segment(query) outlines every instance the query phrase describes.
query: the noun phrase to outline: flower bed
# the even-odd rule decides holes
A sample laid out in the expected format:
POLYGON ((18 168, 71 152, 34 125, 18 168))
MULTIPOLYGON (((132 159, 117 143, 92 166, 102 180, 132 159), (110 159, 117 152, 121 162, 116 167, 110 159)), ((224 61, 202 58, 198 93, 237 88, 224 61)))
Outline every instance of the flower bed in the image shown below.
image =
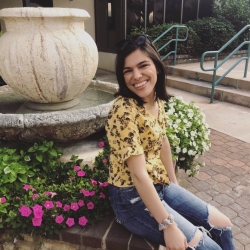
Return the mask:
POLYGON ((59 233, 61 229, 72 226, 76 224, 83 226, 93 223, 104 218, 111 210, 107 195, 107 187, 108 165, 102 160, 103 164, 99 164, 98 159, 103 159, 103 153, 99 154, 92 170, 88 165, 81 166, 82 160, 76 156, 72 156, 70 162, 64 163, 58 161, 62 154, 62 149, 57 147, 51 142, 44 141, 31 147, 23 147, 15 149, 5 148, 0 148, 0 173, 2 177, 0 181, 0 228, 6 227, 12 229, 12 238, 20 237, 21 233, 26 233, 49 238, 59 233))

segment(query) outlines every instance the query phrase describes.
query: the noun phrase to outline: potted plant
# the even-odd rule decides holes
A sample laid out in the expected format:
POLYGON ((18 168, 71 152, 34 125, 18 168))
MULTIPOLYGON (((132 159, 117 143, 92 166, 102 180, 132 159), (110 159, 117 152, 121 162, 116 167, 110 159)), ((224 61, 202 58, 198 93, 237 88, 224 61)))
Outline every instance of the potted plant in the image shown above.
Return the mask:
POLYGON ((207 125, 205 121, 205 114, 197 107, 193 101, 188 103, 184 102, 181 97, 171 97, 170 101, 165 103, 165 109, 168 120, 168 123, 166 129, 166 134, 170 142, 173 160, 175 163, 175 167, 185 170, 189 177, 198 174, 200 168, 206 164, 204 163, 200 163, 195 160, 202 155, 207 151, 208 151, 211 145, 209 138, 210 130, 207 125))

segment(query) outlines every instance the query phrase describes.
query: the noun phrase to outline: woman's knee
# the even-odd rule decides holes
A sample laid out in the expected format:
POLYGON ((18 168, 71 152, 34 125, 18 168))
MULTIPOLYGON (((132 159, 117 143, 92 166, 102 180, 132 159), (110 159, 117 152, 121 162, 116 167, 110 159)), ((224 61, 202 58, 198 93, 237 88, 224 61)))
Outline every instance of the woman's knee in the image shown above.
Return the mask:
POLYGON ((209 215, 208 222, 211 226, 218 227, 232 227, 232 224, 229 218, 214 207, 209 205, 208 207, 209 215))

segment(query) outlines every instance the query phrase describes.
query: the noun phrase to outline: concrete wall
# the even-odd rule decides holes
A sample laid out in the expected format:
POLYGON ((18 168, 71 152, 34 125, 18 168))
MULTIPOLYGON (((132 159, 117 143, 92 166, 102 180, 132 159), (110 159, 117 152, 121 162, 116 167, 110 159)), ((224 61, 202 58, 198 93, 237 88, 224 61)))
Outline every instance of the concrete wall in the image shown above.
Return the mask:
POLYGON ((98 68, 109 71, 114 72, 115 70, 115 60, 116 54, 111 53, 99 52, 99 61, 98 68))
MULTIPOLYGON (((23 5, 22 0, 0 0, 0 9, 5 8, 21 7, 23 7, 23 5)), ((0 20, 1 28, 4 32, 6 30, 5 27, 4 22, 0 20)))
POLYGON ((86 20, 85 23, 85 29, 88 34, 91 35, 94 40, 95 40, 95 24, 94 5, 94 0, 71 0, 73 1, 65 0, 53 0, 53 6, 56 7, 74 8, 85 9, 90 15, 91 16, 90 19, 86 20))
POLYGON ((0 9, 5 8, 21 7, 23 7, 23 5, 22 0, 0 0, 0 9))

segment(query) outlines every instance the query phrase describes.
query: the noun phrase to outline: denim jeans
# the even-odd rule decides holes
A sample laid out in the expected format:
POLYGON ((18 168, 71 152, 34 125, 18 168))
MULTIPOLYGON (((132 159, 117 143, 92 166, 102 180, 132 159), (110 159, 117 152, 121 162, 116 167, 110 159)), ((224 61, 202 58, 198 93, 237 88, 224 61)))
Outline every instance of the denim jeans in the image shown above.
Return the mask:
MULTIPOLYGON (((201 230, 203 235, 197 246, 187 248, 189 249, 202 250, 206 249, 213 250, 235 250, 231 227, 217 228, 209 224, 208 220, 209 216, 208 204, 203 201, 185 189, 175 184, 171 183, 168 187, 159 184, 155 185, 156 190, 165 208, 169 214, 173 214, 177 225, 186 237, 188 244, 194 237, 197 230, 201 230)), ((152 216, 143 203, 135 187, 130 187, 122 188, 110 185, 109 190, 111 204, 115 214, 117 222, 121 224, 131 232, 153 242, 165 246, 163 232, 159 231, 159 227, 157 221, 152 216)))

